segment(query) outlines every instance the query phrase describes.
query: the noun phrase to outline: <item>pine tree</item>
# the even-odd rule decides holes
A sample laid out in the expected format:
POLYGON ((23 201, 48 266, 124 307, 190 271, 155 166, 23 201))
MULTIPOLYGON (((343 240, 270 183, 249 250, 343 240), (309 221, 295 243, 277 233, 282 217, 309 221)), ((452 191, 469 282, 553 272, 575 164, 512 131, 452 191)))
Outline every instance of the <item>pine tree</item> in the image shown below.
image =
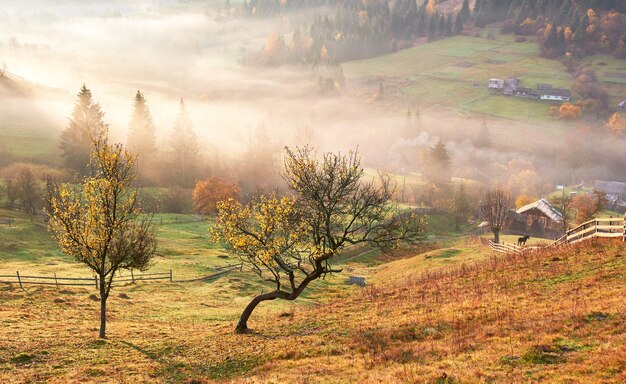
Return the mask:
MULTIPOLYGON (((469 19, 470 15, 470 13, 469 0, 464 0, 459 14, 460 14, 463 19, 463 21, 467 21, 469 19)), ((458 14, 457 17, 458 19, 458 14)))
POLYGON ((431 148, 431 158, 434 163, 441 168, 445 169, 449 167, 451 160, 446 146, 440 138, 433 148, 431 148))
POLYGON ((422 36, 425 34, 426 28, 426 15, 425 8, 421 7, 418 13, 418 17, 417 32, 418 36, 422 36))
POLYGON ((446 36, 447 24, 446 16, 442 14, 439 19, 438 26, 438 33, 440 37, 444 37, 446 36))
POLYGON ((138 156, 138 161, 141 162, 154 156, 156 152, 156 147, 155 126, 149 109, 142 93, 138 90, 134 99, 134 103, 132 115, 128 133, 128 145, 129 151, 138 156))
POLYGON ((452 15, 448 15, 448 16, 446 19, 446 36, 451 36, 454 34, 453 31, 453 26, 452 15))
POLYGON ((176 120, 171 138, 170 144, 173 154, 174 165, 180 172, 182 186, 188 186, 190 182, 194 181, 191 174, 195 166, 199 149, 196 135, 193 129, 193 125, 188 113, 182 97, 179 105, 180 109, 176 120))
POLYGON ((428 40, 431 41, 435 40, 437 34, 438 20, 438 15, 436 12, 431 18, 429 23, 428 36, 428 40))
POLYGON ((61 134, 61 140, 60 147, 63 152, 64 161, 66 166, 76 171, 81 175, 85 175, 87 163, 89 163, 91 146, 93 141, 101 137, 107 131, 107 126, 103 121, 104 114, 99 104, 94 102, 91 91, 83 84, 77 96, 77 100, 72 113, 68 127, 61 134))
POLYGON ((469 200, 464 184, 460 184, 454 191, 453 195, 452 208, 452 212, 455 218, 455 228, 458 232, 462 223, 464 225, 467 220, 470 213, 470 207, 469 200))
POLYGON ((457 14, 455 22, 453 31, 455 35, 456 35, 460 34, 463 30, 463 21, 464 21, 463 17, 461 13, 457 14))
POLYGON ((483 0, 476 0, 473 10, 473 14, 476 16, 481 11, 482 5, 483 0))

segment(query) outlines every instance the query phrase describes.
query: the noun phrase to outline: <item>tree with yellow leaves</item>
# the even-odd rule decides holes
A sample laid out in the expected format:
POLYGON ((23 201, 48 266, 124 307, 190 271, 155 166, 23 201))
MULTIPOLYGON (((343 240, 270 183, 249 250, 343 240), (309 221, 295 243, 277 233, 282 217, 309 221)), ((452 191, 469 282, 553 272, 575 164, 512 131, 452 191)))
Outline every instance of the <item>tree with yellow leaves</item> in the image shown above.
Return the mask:
POLYGON ((621 135, 626 132, 626 119, 620 112, 616 112, 612 114, 607 123, 606 126, 613 134, 617 135, 621 135))
POLYGON ((214 239, 223 241, 231 253, 237 256, 264 280, 275 283, 275 290, 257 296, 246 306, 234 331, 241 333, 248 331, 248 319, 260 302, 277 299, 296 300, 311 282, 330 273, 342 272, 332 267, 332 260, 348 245, 368 245, 387 250, 402 242, 412 243, 421 239, 425 225, 424 219, 413 214, 399 213, 390 201, 393 192, 389 177, 382 177, 378 183, 362 181, 364 174, 357 152, 351 152, 347 155, 327 153, 319 161, 309 147, 293 149, 286 148, 286 154, 284 178, 293 192, 293 197, 263 196, 244 206, 232 199, 218 204, 218 214, 216 225, 212 230, 214 239))
POLYGON ((151 219, 137 220, 142 211, 137 188, 134 184, 136 176, 134 169, 135 158, 122 148, 122 144, 108 145, 105 131, 101 136, 94 140, 87 173, 80 184, 74 185, 65 184, 59 185, 49 180, 47 187, 48 197, 49 228, 58 242, 62 252, 73 257, 78 261, 84 264, 96 274, 100 297, 101 319, 99 337, 106 338, 106 306, 115 274, 122 269, 146 270, 157 247, 151 219))

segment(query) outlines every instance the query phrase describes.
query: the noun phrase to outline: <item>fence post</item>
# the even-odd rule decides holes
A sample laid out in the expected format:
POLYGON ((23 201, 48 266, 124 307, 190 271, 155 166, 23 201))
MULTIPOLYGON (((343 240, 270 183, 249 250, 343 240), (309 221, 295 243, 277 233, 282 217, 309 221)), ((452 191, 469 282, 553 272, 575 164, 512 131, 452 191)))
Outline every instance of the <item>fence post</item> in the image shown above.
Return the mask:
POLYGON ((23 287, 20 276, 19 271, 16 272, 18 281, 20 288, 24 289, 23 288, 23 287))
POLYGON ((173 282, 172 270, 170 268, 169 274, 170 282, 173 282))
POLYGON ((131 273, 131 282, 134 283, 135 283, 134 276, 132 268, 130 271, 131 273))
POLYGON ((56 285, 57 290, 59 290, 59 284, 58 282, 56 273, 54 273, 54 277, 56 285))

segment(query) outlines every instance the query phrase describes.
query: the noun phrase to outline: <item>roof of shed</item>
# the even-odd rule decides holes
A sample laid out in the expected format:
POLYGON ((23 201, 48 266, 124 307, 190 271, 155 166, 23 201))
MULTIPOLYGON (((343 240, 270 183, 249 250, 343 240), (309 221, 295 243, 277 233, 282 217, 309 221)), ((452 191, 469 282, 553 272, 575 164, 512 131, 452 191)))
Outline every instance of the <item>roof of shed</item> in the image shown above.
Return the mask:
POLYGON ((522 214, 526 213, 533 210, 537 210, 553 221, 556 222, 562 222, 563 218, 562 214, 551 204, 545 199, 540 199, 517 210, 517 213, 522 214))

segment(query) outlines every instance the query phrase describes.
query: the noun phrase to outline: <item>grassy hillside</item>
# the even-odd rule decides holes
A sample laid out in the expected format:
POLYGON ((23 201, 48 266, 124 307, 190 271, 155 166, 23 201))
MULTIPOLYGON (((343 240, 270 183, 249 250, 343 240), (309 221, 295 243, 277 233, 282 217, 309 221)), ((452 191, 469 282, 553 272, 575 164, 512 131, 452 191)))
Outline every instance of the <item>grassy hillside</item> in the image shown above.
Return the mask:
POLYGON ((0 316, 0 381, 99 382, 183 382, 228 381, 252 383, 369 382, 487 383, 520 382, 578 383, 597 382, 616 383, 626 381, 626 337, 623 271, 626 266, 624 243, 587 244, 581 247, 517 257, 493 257, 484 254, 478 243, 470 242, 397 261, 371 271, 369 286, 361 289, 345 285, 344 275, 317 282, 304 300, 294 303, 265 303, 251 319, 255 333, 241 336, 232 334, 233 323, 245 302, 260 286, 248 283, 246 273, 237 273, 214 282, 130 285, 115 290, 111 299, 110 340, 96 340, 97 304, 90 299, 92 292, 83 288, 62 290, 29 288, 24 292, 13 286, 0 286, 4 306, 0 316))
MULTIPOLYGON (((514 35, 501 35, 493 31, 493 38, 487 38, 488 31, 482 31, 482 37, 458 36, 425 44, 391 54, 370 59, 350 62, 343 65, 346 76, 353 81, 368 84, 368 79, 378 85, 378 81, 382 81, 385 87, 385 93, 404 105, 410 102, 422 107, 449 107, 461 112, 481 114, 520 121, 540 123, 549 121, 553 125, 561 125, 551 120, 548 111, 549 103, 504 96, 487 90, 487 79, 517 77, 522 80, 522 86, 536 89, 537 83, 549 83, 556 87, 573 88, 573 79, 560 62, 540 57, 538 44, 532 38, 524 42, 515 42, 514 35)), ((624 72, 624 61, 600 56, 586 58, 583 64, 592 63, 600 78, 602 87, 612 96, 612 101, 626 98, 626 80, 612 77, 606 77, 606 73, 624 72)))
POLYGON ((616 108, 619 103, 626 99, 626 60, 603 55, 597 55, 583 59, 583 64, 591 66, 596 73, 599 82, 603 89, 608 93, 610 108, 616 108))
POLYGON ((529 100, 505 97, 500 94, 491 93, 487 88, 487 79, 517 77, 521 78, 523 86, 535 88, 537 83, 550 83, 555 86, 571 88, 573 81, 563 65, 556 61, 539 57, 538 45, 531 41, 516 43, 511 35, 499 35, 493 39, 481 37, 458 36, 400 51, 392 54, 371 59, 352 62, 344 65, 344 70, 348 77, 375 76, 382 76, 384 85, 388 77, 393 81, 389 90, 393 96, 403 99, 413 101, 422 106, 441 106, 452 107, 459 110, 518 120, 548 121, 549 117, 546 103, 529 100))

